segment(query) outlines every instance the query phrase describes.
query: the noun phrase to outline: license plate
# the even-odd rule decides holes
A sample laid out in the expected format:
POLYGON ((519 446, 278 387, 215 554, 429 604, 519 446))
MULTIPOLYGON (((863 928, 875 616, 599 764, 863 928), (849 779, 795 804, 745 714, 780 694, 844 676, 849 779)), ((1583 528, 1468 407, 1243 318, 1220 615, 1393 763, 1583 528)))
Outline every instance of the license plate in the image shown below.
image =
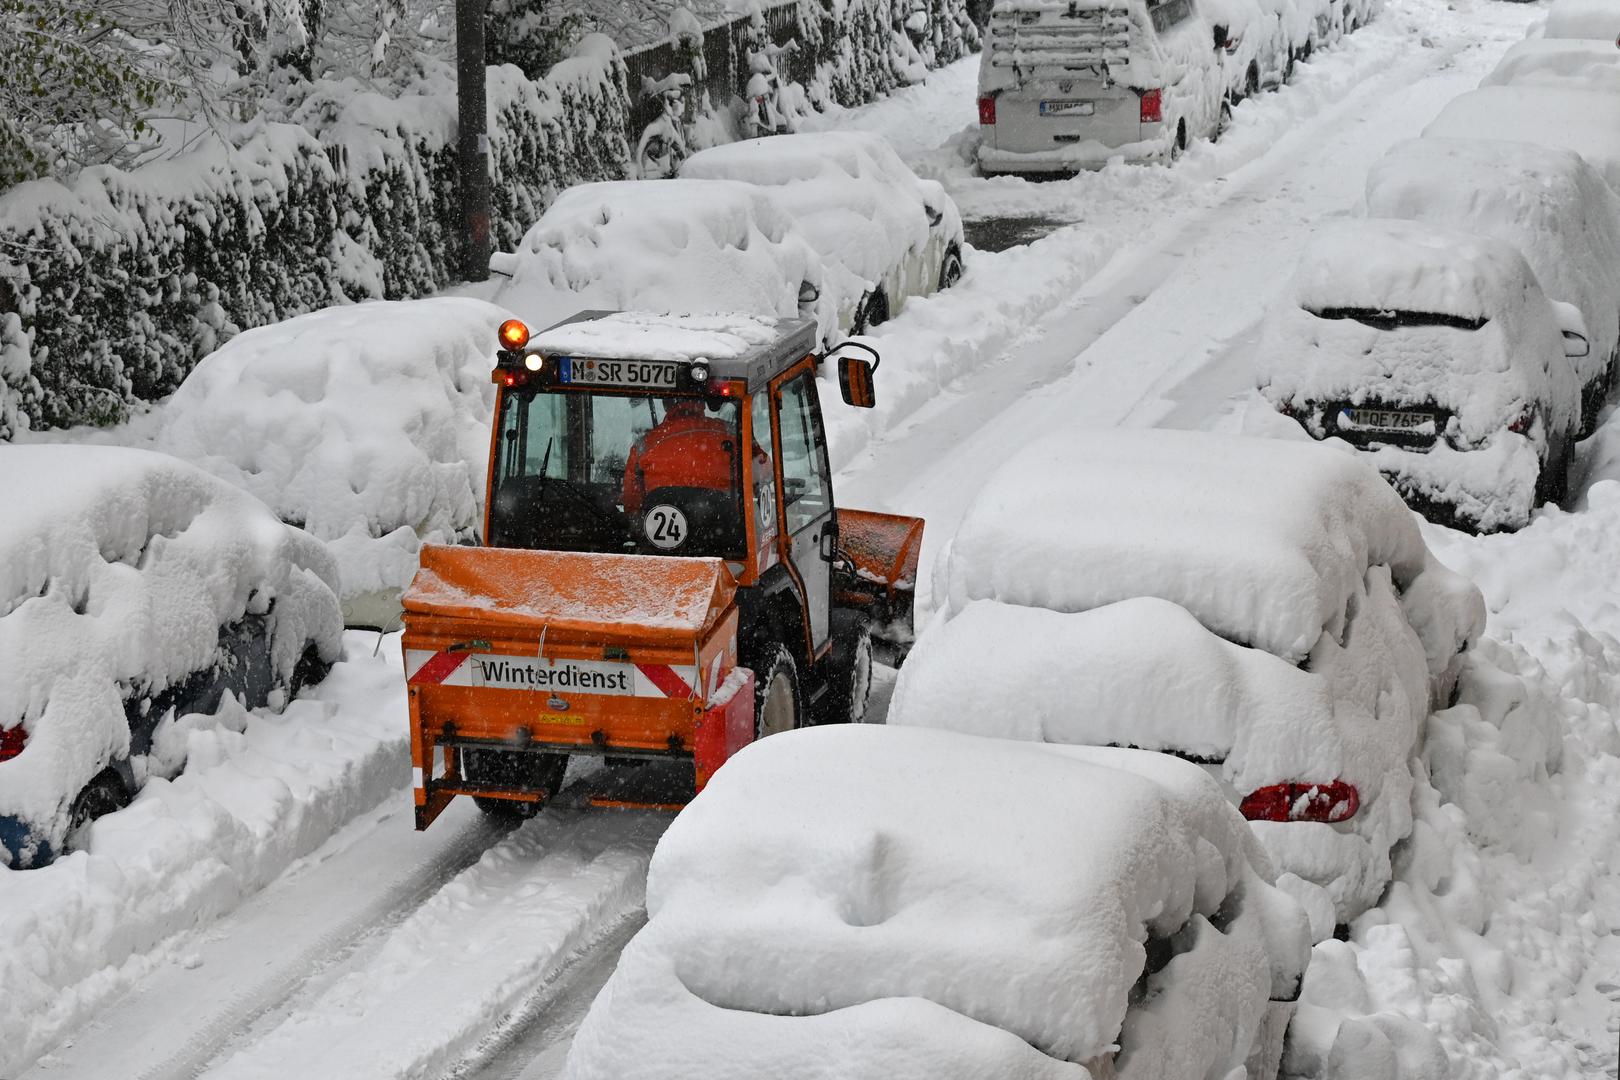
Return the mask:
POLYGON ((669 361, 643 361, 561 358, 558 363, 558 380, 561 384, 656 389, 672 389, 677 387, 681 364, 669 361))
POLYGON ((1424 412, 1347 408, 1340 411, 1344 425, 1354 430, 1390 433, 1416 433, 1427 426, 1432 430, 1435 414, 1424 412))
POLYGON ((1039 105, 1040 116, 1088 116, 1093 115, 1095 106, 1094 102, 1089 100, 1071 101, 1048 101, 1042 100, 1039 105))

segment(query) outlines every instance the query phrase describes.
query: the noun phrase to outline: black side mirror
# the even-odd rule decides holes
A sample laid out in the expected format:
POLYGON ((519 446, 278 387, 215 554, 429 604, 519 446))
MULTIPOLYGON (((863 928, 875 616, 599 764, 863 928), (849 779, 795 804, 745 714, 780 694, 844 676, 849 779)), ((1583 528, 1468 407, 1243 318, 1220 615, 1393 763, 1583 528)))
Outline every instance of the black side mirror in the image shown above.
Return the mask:
POLYGON ((873 383, 873 367, 864 357, 846 355, 839 357, 839 379, 843 398, 846 404, 856 407, 871 408, 876 404, 873 383))
POLYGON ((1585 336, 1577 332, 1565 329, 1562 333, 1564 341, 1564 349, 1566 357, 1573 358, 1580 358, 1588 356, 1590 351, 1590 342, 1585 336))

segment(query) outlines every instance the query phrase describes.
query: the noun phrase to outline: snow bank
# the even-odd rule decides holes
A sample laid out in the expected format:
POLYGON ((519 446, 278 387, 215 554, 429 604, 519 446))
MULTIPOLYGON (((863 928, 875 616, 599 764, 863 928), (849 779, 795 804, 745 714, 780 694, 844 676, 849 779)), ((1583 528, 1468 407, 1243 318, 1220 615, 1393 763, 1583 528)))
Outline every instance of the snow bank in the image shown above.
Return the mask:
MULTIPOLYGON (((1372 217, 1407 219, 1462 229, 1510 243, 1519 250, 1548 296, 1575 304, 1583 313, 1591 346, 1588 356, 1572 361, 1583 383, 1602 377, 1614 355, 1620 335, 1620 199, 1591 167, 1576 153, 1499 140, 1434 138, 1413 139, 1396 145, 1370 170, 1366 185, 1366 209, 1372 217)), ((1620 50, 1608 45, 1616 70, 1620 72, 1620 50)))
POLYGON ((1531 85, 1557 85, 1607 90, 1612 93, 1620 89, 1620 49, 1610 39, 1584 40, 1564 38, 1524 40, 1511 47, 1493 70, 1481 80, 1480 86, 1531 85))
POLYGON ((328 309, 241 334, 203 360, 165 407, 156 447, 195 463, 265 501, 277 515, 325 540, 338 562, 346 615, 354 623, 387 622, 385 613, 415 570, 421 541, 445 543, 473 535, 480 524, 494 390, 490 380, 499 326, 511 313, 478 300, 445 298, 403 302, 376 302, 328 309))
POLYGON ((1574 429, 1580 404, 1579 384, 1565 355, 1559 325, 1523 255, 1506 242, 1457 230, 1400 221, 1368 219, 1338 223, 1318 231, 1302 254, 1292 295, 1279 300, 1264 322, 1256 366, 1260 389, 1270 402, 1304 409, 1340 401, 1439 406, 1454 414, 1445 435, 1473 448, 1495 438, 1532 403, 1543 402, 1550 431, 1574 429), (1321 317, 1337 309, 1404 312, 1487 321, 1476 329, 1430 324, 1381 329, 1353 318, 1321 317))
MULTIPOLYGON (((762 190, 740 182, 681 180, 615 181, 582 185, 564 191, 525 236, 514 253, 497 253, 490 268, 509 277, 494 297, 534 325, 550 325, 582 309, 635 310, 676 313, 741 313, 789 318, 800 314, 799 296, 802 285, 823 286, 822 261, 790 215, 762 190)), ((834 298, 825 296, 806 313, 819 321, 824 339, 836 330, 834 298)))
POLYGON ((1155 596, 1177 603, 1222 637, 1296 662, 1307 657, 1323 634, 1341 634, 1350 597, 1362 589, 1368 566, 1387 565, 1402 592, 1433 572, 1435 609, 1413 617, 1438 676, 1461 643, 1476 632, 1477 596, 1429 558, 1412 515, 1375 471, 1353 456, 1315 445, 1190 432, 1117 430, 1052 435, 1013 455, 974 499, 936 574, 935 591, 952 615, 979 597, 1062 611, 1080 611, 1136 596, 1155 596))
POLYGON ((1556 0, 1549 9, 1543 31, 1545 38, 1602 39, 1613 42, 1620 37, 1620 7, 1611 0, 1556 0))
POLYGON ((315 540, 276 521, 255 499, 182 462, 146 451, 106 447, 32 446, 0 448, 0 504, 10 508, 0 527, 0 656, 5 657, 5 677, 0 679, 0 727, 24 726, 29 737, 22 755, 0 764, 0 815, 16 816, 33 827, 33 841, 61 851, 69 802, 108 764, 131 751, 125 699, 148 699, 194 675, 220 665, 220 630, 251 614, 269 616, 271 669, 284 687, 309 643, 327 660, 336 657, 340 622, 334 595, 338 579, 331 559, 315 540))
POLYGON ((673 823, 654 854, 648 882, 649 924, 628 948, 574 1040, 566 1074, 574 1080, 641 1077, 1017 1077, 1083 1080, 1120 1042, 1119 1076, 1169 1079, 1223 1074, 1241 1065, 1269 996, 1287 997, 1304 948, 1302 913, 1265 883, 1266 861, 1214 782, 1186 762, 1132 751, 1046 747, 917 730, 855 726, 794 732, 744 749, 673 823), (1130 1005, 1149 939, 1173 936, 1188 951, 1146 982, 1147 1004, 1130 1005), (1244 896, 1242 913, 1228 924, 1217 913, 1234 891, 1244 896), (1030 813, 1029 792, 1042 792, 1041 813, 1030 813))
POLYGON ((1423 132, 1424 137, 1438 136, 1511 140, 1576 151, 1601 173, 1612 188, 1620 192, 1620 97, 1597 90, 1562 86, 1520 85, 1512 86, 1485 86, 1453 98, 1423 132))

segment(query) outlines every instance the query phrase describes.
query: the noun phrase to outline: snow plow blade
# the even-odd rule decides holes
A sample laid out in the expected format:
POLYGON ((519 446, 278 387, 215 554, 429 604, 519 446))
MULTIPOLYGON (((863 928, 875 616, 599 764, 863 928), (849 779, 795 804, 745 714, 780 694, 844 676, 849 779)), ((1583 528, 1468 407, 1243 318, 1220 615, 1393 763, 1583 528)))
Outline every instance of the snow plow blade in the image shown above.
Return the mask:
POLYGON ((914 602, 916 578, 924 526, 921 518, 842 508, 838 511, 839 551, 847 563, 834 581, 834 603, 867 613, 874 639, 886 645, 896 661, 902 658, 914 639, 914 602))
POLYGON ((737 667, 736 581, 721 560, 428 545, 422 549, 420 570, 402 599, 417 827, 425 829, 457 794, 541 804, 557 794, 563 760, 574 754, 690 761, 697 790, 720 765, 754 736, 752 673, 737 667))

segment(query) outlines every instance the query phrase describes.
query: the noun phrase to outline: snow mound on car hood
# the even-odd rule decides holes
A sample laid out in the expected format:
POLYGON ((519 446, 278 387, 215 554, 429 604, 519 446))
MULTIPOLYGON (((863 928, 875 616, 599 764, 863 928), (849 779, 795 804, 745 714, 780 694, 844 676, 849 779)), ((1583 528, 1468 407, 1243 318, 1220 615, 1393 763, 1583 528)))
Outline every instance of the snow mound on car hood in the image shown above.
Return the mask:
MULTIPOLYGON (((1115 749, 1040 746, 898 727, 822 728, 774 736, 743 750, 676 819, 657 847, 648 878, 648 924, 627 951, 575 1038, 566 1075, 574 1079, 631 1077, 1083 1078, 1108 1053, 1124 1021, 1148 935, 1162 937, 1214 913, 1237 886, 1265 931, 1202 936, 1176 980, 1197 984, 1177 998, 1177 1039, 1150 1040, 1155 1059, 1140 1076, 1197 1077, 1225 1074, 1234 1017, 1253 1017, 1278 983, 1288 986, 1304 958, 1299 910, 1263 881, 1267 865, 1243 822, 1200 769, 1170 757, 1115 749), (1040 814, 1030 814, 1029 791, 1043 792, 1040 814)), ((1237 1065, 1252 1035, 1252 1020, 1238 1019, 1237 1065)))
POLYGON ((1375 470, 1352 455, 1322 445, 1184 431, 1118 429, 1068 432, 1041 439, 1010 458, 976 496, 936 571, 935 590, 952 616, 978 598, 1072 613, 1143 595, 1178 603, 1216 634, 1296 662, 1308 655, 1324 632, 1338 634, 1369 566, 1389 565, 1398 589, 1408 593, 1422 580, 1427 609, 1412 616, 1432 663, 1443 671, 1461 643, 1477 635, 1483 615, 1476 590, 1430 559, 1413 516, 1375 470))
MULTIPOLYGON (((1483 86, 1453 98, 1423 132, 1423 137, 1444 136, 1510 140, 1572 150, 1579 153, 1620 192, 1620 98, 1597 89, 1541 85, 1483 86)), ((1612 42, 1617 34, 1606 35, 1612 42)))
POLYGON ((1611 39, 1588 40, 1565 38, 1550 38, 1519 41, 1507 51, 1494 69, 1481 80, 1480 86, 1522 85, 1526 84, 1570 86, 1574 88, 1620 90, 1620 50, 1611 39))
POLYGON ((329 661, 338 656, 341 626, 334 594, 338 579, 332 559, 316 540, 277 521, 258 500, 183 462, 147 450, 69 445, 0 447, 0 503, 9 508, 0 522, 0 650, 6 678, 0 679, 0 728, 23 724, 29 735, 24 753, 0 765, 0 813, 48 824, 109 760, 130 750, 123 691, 152 695, 218 661, 219 629, 251 613, 269 613, 273 623, 273 668, 282 679, 289 677, 309 639, 329 661))
POLYGON ((1543 29, 1544 35, 1549 38, 1604 39, 1613 42, 1620 34, 1620 7, 1611 0, 1557 0, 1550 8, 1543 29))
POLYGON ((414 572, 420 541, 449 542, 472 535, 480 524, 494 390, 490 380, 500 323, 512 314, 492 304, 460 297, 397 302, 371 302, 322 310, 242 333, 202 361, 163 408, 166 420, 155 444, 257 496, 283 520, 298 524, 328 543, 339 563, 344 597, 403 588, 414 572))

